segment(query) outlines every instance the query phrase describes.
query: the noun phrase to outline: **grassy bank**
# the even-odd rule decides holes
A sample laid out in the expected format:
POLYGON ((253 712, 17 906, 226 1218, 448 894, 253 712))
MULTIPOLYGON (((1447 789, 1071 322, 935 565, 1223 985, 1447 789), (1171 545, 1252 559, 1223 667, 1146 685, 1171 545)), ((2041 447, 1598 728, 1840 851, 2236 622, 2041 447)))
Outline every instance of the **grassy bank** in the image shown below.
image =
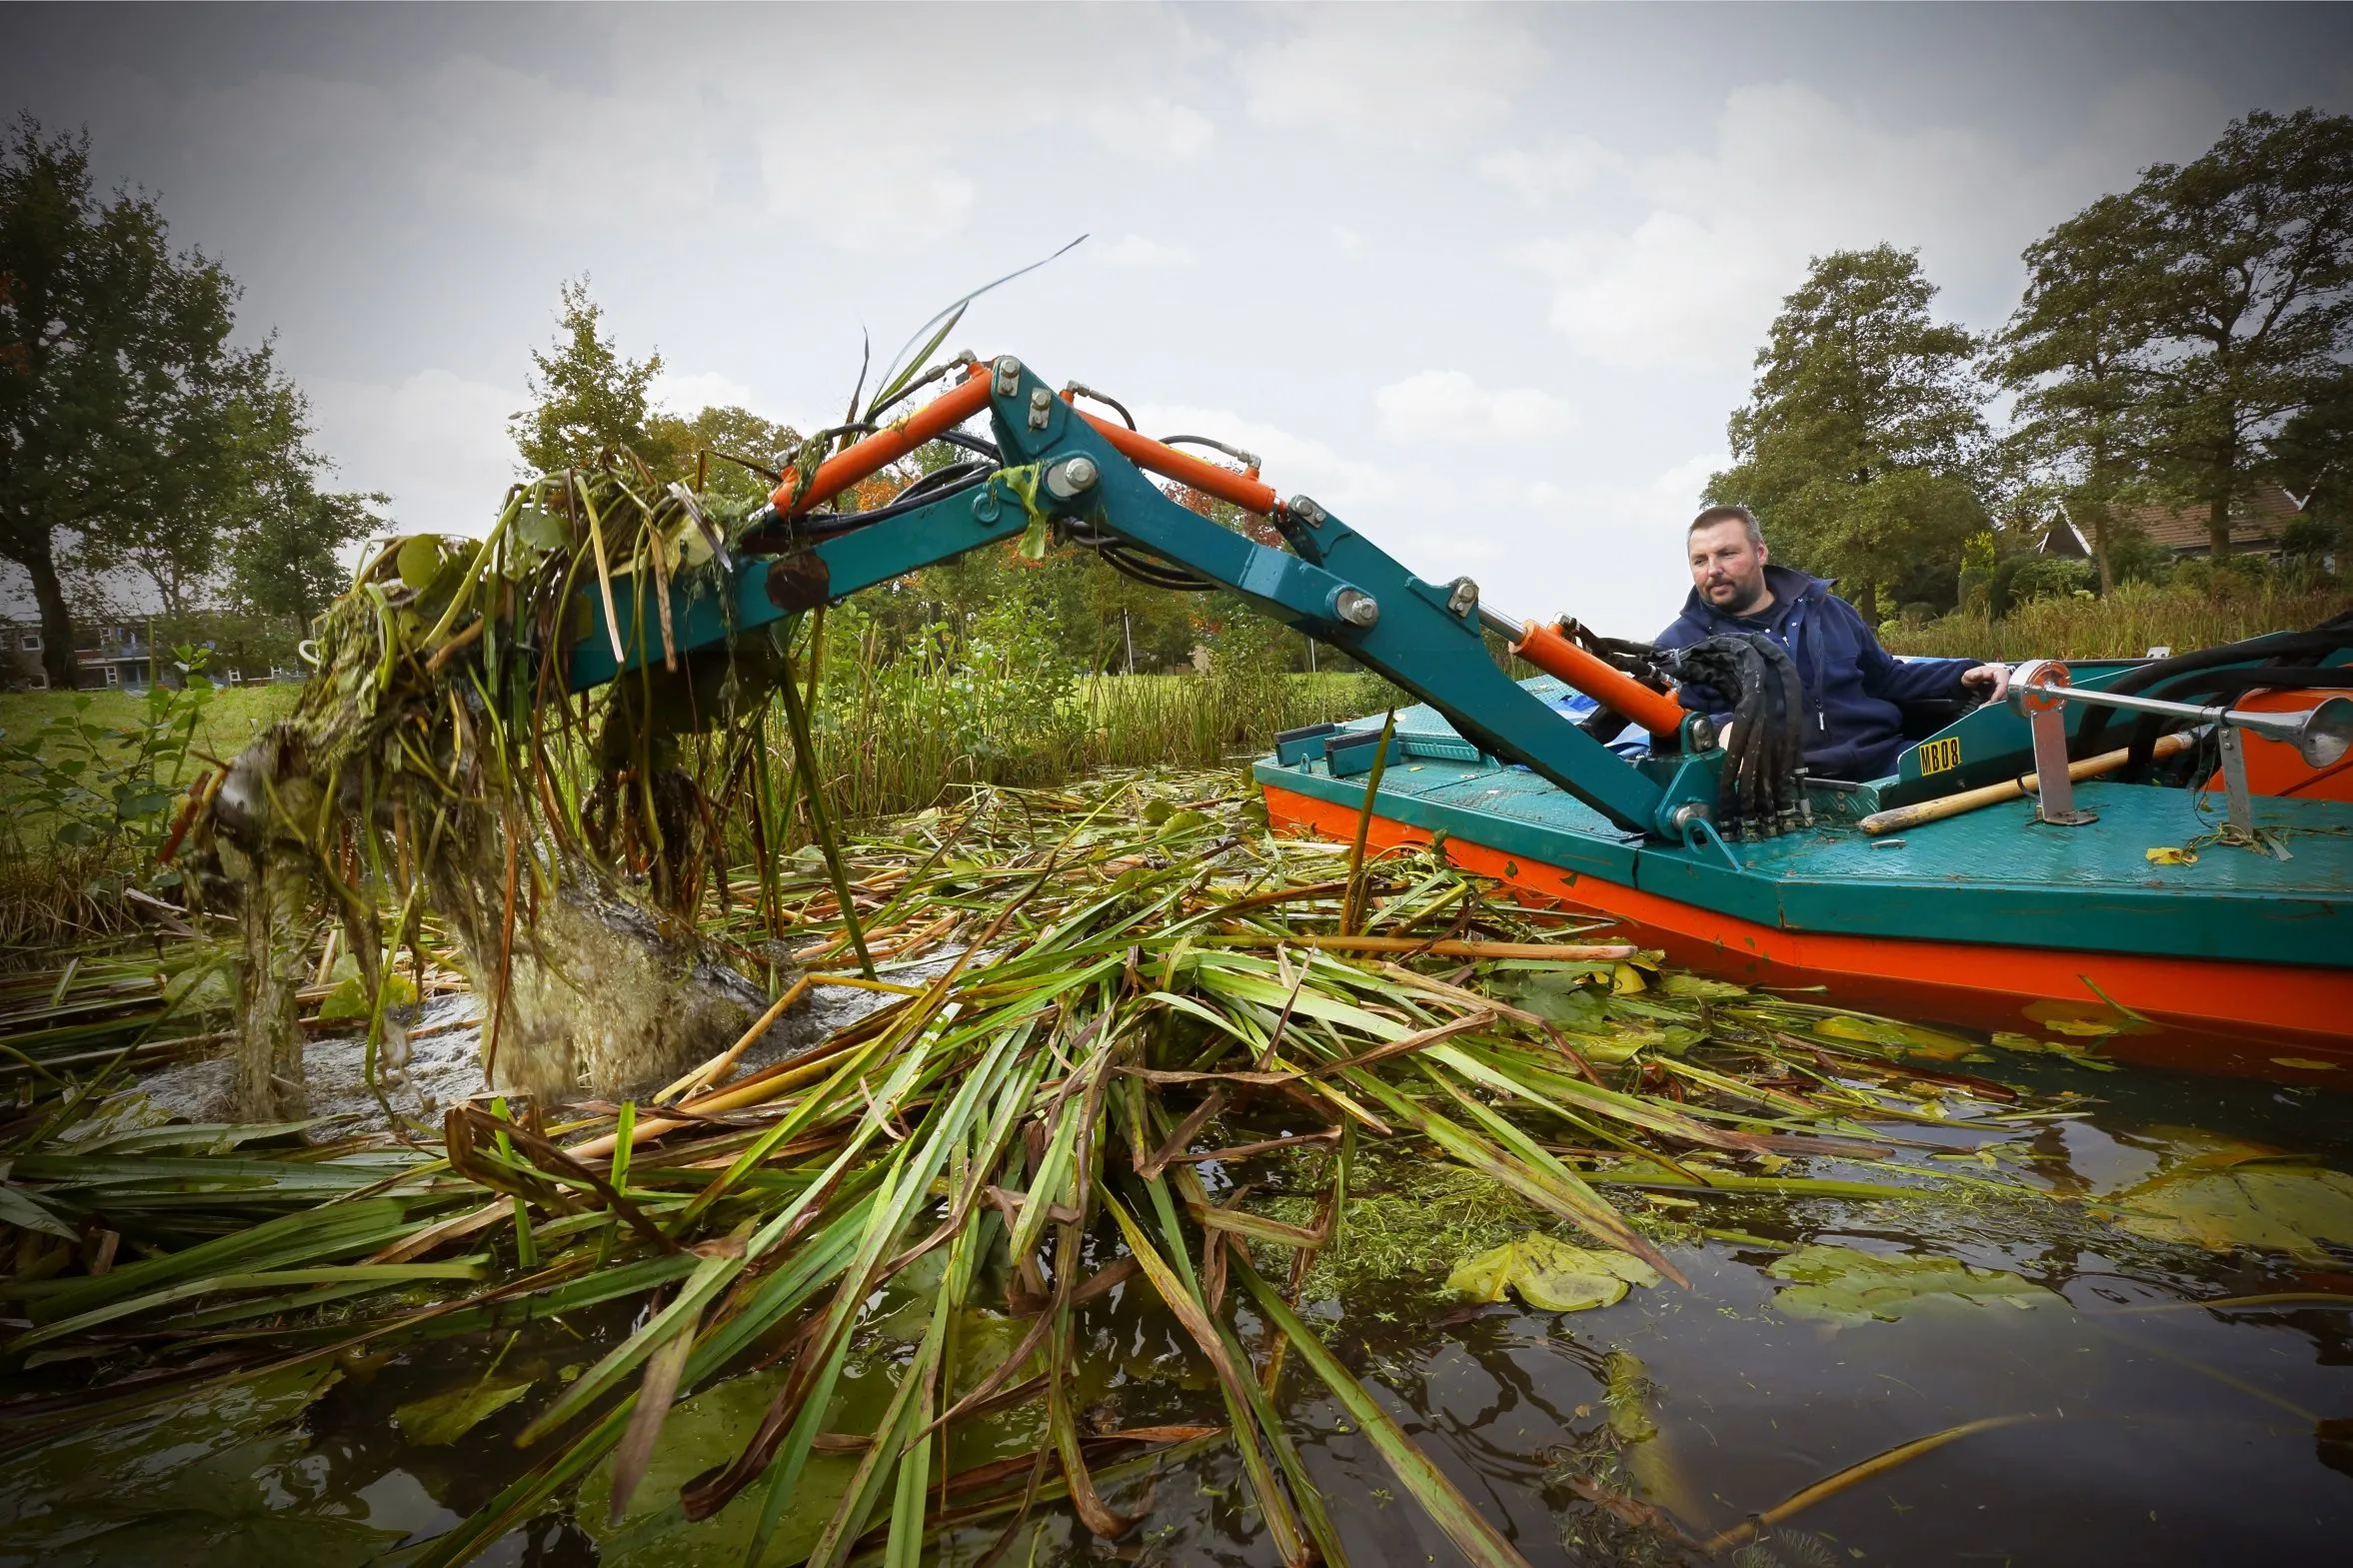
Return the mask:
MULTIPOLYGON (((260 728, 292 709, 301 688, 294 684, 218 689, 208 704, 194 740, 194 751, 225 758, 233 756, 260 728)), ((0 693, 0 735, 11 741, 34 741, 50 719, 70 715, 77 697, 90 699, 86 717, 94 723, 119 729, 137 723, 145 711, 145 696, 111 690, 85 693, 0 693)))
POLYGON ((2039 657, 2091 659, 2141 657, 2152 647, 2168 647, 2178 652, 2232 642, 2271 632, 2306 629, 2353 608, 2353 589, 2285 590, 2267 586, 2221 595, 2127 583, 2103 599, 2048 599, 2020 605, 2000 619, 1960 612, 1923 624, 1886 627, 1881 636, 1891 652, 1930 657, 1968 657, 2012 662, 2039 657))
MULTIPOLYGON (((1384 682, 1361 675, 1122 676, 1010 682, 967 669, 856 660, 838 662, 827 676, 815 736, 830 800, 844 819, 858 824, 932 805, 953 787, 976 784, 1053 785, 1105 767, 1215 766, 1238 753, 1267 750, 1277 730, 1376 712, 1391 696, 1384 682)), ((0 948, 34 949, 129 926, 119 887, 154 870, 140 838, 79 846, 56 841, 57 819, 12 779, 0 778, 7 817, 0 827, 0 948)), ((77 697, 88 697, 83 723, 126 730, 143 720, 146 700, 119 692, 0 694, 0 736, 37 746, 50 766, 69 765, 70 748, 43 733, 49 720, 75 716, 77 697)), ((299 687, 220 689, 206 706, 185 767, 160 779, 176 788, 204 765, 198 758, 233 758, 260 728, 292 709, 299 687)), ((791 742, 782 716, 772 717, 769 742, 779 778, 790 772, 791 742)), ((809 824, 798 812, 786 846, 804 841, 809 824)))
MULTIPOLYGON (((1248 678, 1148 675, 1084 678, 1046 702, 1023 702, 1024 693, 1003 694, 960 674, 916 680, 863 666, 829 681, 816 741, 834 803, 846 818, 860 822, 929 806, 951 786, 976 783, 1039 785, 1070 781, 1102 767, 1214 766, 1239 753, 1268 751, 1276 731, 1353 717, 1379 708, 1390 696, 1385 683, 1365 676, 1264 675, 1248 678)), ((771 744, 781 754, 791 749, 780 718, 771 744)))

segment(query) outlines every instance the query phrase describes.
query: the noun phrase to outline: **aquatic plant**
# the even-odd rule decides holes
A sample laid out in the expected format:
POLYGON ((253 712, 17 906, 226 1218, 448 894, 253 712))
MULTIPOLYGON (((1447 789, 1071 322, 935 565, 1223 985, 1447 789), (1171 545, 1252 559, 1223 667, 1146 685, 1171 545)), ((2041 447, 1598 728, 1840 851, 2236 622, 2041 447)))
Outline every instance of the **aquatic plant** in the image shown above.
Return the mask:
POLYGON ((499 1361, 400 1417, 424 1439, 516 1413, 527 1469, 415 1560, 455 1564, 574 1494, 642 1532, 716 1530, 757 1560, 770 1542, 829 1566, 870 1551, 907 1563, 945 1531, 986 1545, 1042 1506, 1067 1505, 1099 1535, 1129 1528, 1129 1484, 1206 1443, 1230 1443, 1266 1532, 1286 1561, 1344 1560, 1277 1400, 1285 1361, 1326 1389, 1472 1562, 1517 1563, 1516 1553, 1391 1421, 1297 1311, 1321 1250, 1345 1242, 1355 1185, 1380 1164, 1436 1163, 1507 1192, 1520 1210, 1672 1282, 1678 1267, 1607 1194, 1630 1189, 1737 1202, 1756 1193, 1918 1194, 1938 1179, 1862 1127, 1971 1091, 1949 1067, 1825 1024, 1835 1008, 1685 983, 1570 913, 1522 906, 1423 848, 1374 858, 1360 876, 1363 936, 1337 932, 1349 888, 1346 845, 1274 838, 1249 820, 1235 776, 1129 774, 1052 791, 993 788, 842 841, 840 867, 880 977, 845 971, 851 928, 823 857, 777 866, 772 900, 707 910, 703 940, 740 948, 784 913, 786 999, 825 985, 871 988, 883 1004, 791 1055, 750 1065, 762 1018, 655 1096, 570 1107, 492 1097, 451 1107, 438 1136, 303 1145, 300 1125, 162 1125, 95 1091, 120 1075, 52 1069, 14 1133, 8 1216, 20 1229, 11 1358, 110 1373, 14 1406, 9 1451, 20 1461, 191 1400, 416 1343, 623 1314, 571 1381, 499 1361), (1087 1325, 1116 1298, 1149 1300, 1219 1406, 1215 1426, 1134 1422, 1077 1402, 1087 1325), (1307 1212, 1278 1220, 1245 1199, 1251 1162, 1314 1152, 1307 1212), (725 1449, 691 1413, 699 1469, 664 1458, 670 1420, 728 1391, 725 1449), (1811 1174, 1811 1160, 1884 1166, 1872 1182, 1811 1174))

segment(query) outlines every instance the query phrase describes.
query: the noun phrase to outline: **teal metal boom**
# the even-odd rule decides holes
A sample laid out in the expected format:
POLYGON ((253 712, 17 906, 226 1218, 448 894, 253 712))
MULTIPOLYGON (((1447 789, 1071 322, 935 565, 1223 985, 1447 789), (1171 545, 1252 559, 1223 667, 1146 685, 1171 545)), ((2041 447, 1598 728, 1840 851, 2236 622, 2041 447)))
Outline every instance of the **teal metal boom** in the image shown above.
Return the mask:
MULTIPOLYGON (((1007 356, 983 369, 1001 467, 975 487, 771 558, 750 557, 681 574, 672 582, 672 646, 683 652, 723 645, 732 637, 1023 533, 1035 521, 1058 522, 1107 535, 1230 590, 1263 614, 1338 650, 1432 706, 1463 736, 1493 755, 1521 763, 1629 831, 1680 839, 1692 806, 1714 801, 1720 754, 1691 746, 1685 758, 1639 768, 1616 755, 1498 670, 1483 641, 1475 584, 1425 582, 1305 497, 1280 505, 1273 515, 1292 551, 1259 544, 1174 502, 1111 440, 1018 361, 1007 356)), ((590 631, 569 653, 569 683, 579 692, 664 655, 657 620, 644 598, 655 589, 639 574, 632 593, 616 602, 616 638, 607 635, 600 596, 589 591, 590 631)))

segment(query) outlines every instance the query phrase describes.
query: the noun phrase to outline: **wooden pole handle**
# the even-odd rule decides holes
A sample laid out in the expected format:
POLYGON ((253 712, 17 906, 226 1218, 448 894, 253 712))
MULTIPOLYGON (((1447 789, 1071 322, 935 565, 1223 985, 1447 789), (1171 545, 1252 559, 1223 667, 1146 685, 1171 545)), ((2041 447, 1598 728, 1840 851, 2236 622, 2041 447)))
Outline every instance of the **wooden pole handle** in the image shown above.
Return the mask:
MULTIPOLYGON (((1868 815, 1858 823, 1866 834, 1879 835, 1968 812, 2040 789, 2038 775, 2028 774, 2020 778, 1868 815)), ((2120 770, 2130 760, 2130 748, 2123 748, 2070 764, 2068 771, 2071 781, 2080 782, 2120 770)), ((2193 739, 2186 733, 2177 732, 2160 737, 2153 748, 2152 759, 2165 759, 2187 749, 2193 739)))

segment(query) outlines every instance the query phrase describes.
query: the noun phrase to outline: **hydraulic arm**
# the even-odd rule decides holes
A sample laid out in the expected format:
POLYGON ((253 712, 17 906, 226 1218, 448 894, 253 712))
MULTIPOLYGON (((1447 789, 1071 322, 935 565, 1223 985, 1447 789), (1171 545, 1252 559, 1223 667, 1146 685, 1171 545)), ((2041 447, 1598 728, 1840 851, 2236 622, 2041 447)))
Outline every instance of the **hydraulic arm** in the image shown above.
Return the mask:
POLYGON ((1542 627, 1519 627, 1482 609, 1474 582, 1424 582, 1305 496, 1282 500, 1250 472, 1235 473, 1084 412, 1011 356, 967 364, 964 379, 915 414, 823 462, 805 484, 788 475, 736 555, 674 579, 666 635, 642 574, 616 602, 608 625, 601 596, 591 590, 592 630, 570 650, 570 686, 587 690, 671 650, 689 652, 1045 525, 1176 580, 1202 580, 1231 590, 1261 612, 1344 653, 1438 710, 1462 735, 1493 755, 1523 764, 1629 831, 1684 839, 1716 801, 1721 760, 1703 719, 1542 627), (863 514, 818 514, 819 503, 985 412, 994 430, 995 465, 933 493, 863 514), (1522 654, 1652 733, 1655 758, 1635 766, 1515 684, 1487 655, 1481 624, 1508 628, 1522 654), (1289 548, 1263 546, 1170 500, 1148 475, 1170 478, 1270 520, 1289 548))

